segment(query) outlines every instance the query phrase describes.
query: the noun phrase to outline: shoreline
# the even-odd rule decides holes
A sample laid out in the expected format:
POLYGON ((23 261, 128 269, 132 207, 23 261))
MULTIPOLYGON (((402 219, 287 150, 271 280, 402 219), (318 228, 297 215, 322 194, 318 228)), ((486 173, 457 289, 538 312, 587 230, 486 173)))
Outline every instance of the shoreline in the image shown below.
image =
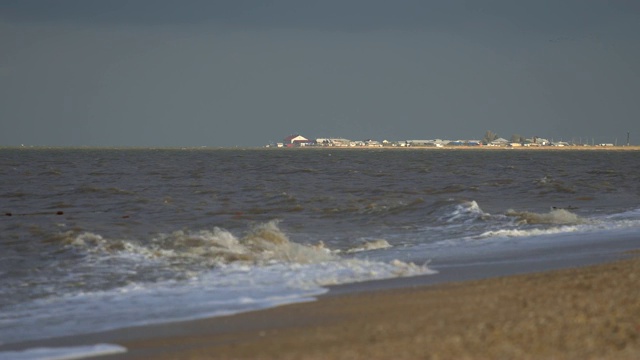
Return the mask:
POLYGON ((315 302, 289 305, 257 312, 190 323, 182 335, 162 336, 119 343, 129 349, 129 353, 104 359, 135 359, 150 356, 161 359, 234 359, 238 358, 295 359, 352 358, 356 359, 419 358, 469 359, 502 358, 534 359, 543 358, 570 359, 630 359, 640 357, 640 258, 636 257, 604 264, 473 281, 321 297, 315 302))
POLYGON ((383 281, 358 284, 354 287, 332 287, 328 293, 312 301, 221 317, 127 328, 93 334, 41 340, 3 346, 1 351, 40 347, 82 346, 109 343, 127 348, 127 353, 100 357, 104 359, 121 360, 152 358, 180 359, 237 358, 291 359, 352 358, 511 358, 530 359, 554 357, 559 359, 588 358, 637 358, 640 354, 640 260, 638 250, 628 250, 612 255, 561 264, 541 262, 539 269, 529 263, 519 272, 496 265, 498 272, 486 271, 484 276, 477 277, 478 269, 468 268, 469 274, 437 280, 431 275, 393 280, 391 286, 383 281))

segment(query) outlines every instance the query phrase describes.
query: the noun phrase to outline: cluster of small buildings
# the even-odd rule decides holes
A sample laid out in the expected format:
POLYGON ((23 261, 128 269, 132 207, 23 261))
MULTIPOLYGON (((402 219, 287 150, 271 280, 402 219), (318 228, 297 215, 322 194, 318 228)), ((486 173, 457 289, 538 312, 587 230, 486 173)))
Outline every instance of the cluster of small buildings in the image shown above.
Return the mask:
POLYGON ((437 139, 433 140, 417 140, 391 141, 385 140, 379 141, 371 139, 356 141, 344 138, 322 138, 310 139, 300 135, 296 134, 287 137, 281 142, 274 144, 266 145, 269 147, 275 146, 276 147, 414 147, 418 146, 425 147, 439 147, 459 145, 468 146, 478 146, 482 144, 477 140, 458 140, 454 141, 437 139))
MULTIPOLYGON (((360 141, 356 141, 343 138, 322 138, 310 139, 298 134, 294 134, 284 138, 282 142, 267 145, 267 147, 439 147, 437 148, 460 146, 481 146, 504 147, 517 147, 568 146, 573 145, 566 142, 559 141, 553 142, 546 139, 535 137, 528 139, 518 139, 521 141, 512 141, 502 138, 498 138, 491 141, 481 140, 448 140, 436 139, 428 140, 378 141, 370 139, 360 141)), ((613 146, 613 144, 600 144, 600 146, 613 146)))

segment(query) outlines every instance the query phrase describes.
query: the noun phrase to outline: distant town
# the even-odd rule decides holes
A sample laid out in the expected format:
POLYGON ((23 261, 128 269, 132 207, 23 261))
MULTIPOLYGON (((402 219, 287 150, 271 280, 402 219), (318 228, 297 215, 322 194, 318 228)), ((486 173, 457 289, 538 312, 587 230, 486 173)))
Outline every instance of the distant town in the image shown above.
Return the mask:
MULTIPOLYGON (((612 147, 619 146, 616 139, 616 143, 596 143, 592 140, 579 138, 570 142, 564 141, 555 141, 535 136, 528 138, 518 135, 513 135, 508 139, 499 136, 495 133, 491 131, 487 131, 482 139, 459 139, 455 140, 435 139, 423 139, 394 141, 384 140, 379 141, 373 139, 359 140, 352 140, 344 138, 308 138, 299 134, 295 134, 285 137, 282 142, 274 143, 266 145, 266 147, 277 147, 281 148, 296 147, 432 147, 436 148, 455 147, 479 147, 483 146, 496 147, 562 147, 579 146, 586 147, 590 146, 605 147, 612 147)), ((629 141, 629 133, 627 133, 627 140, 620 146, 630 146, 629 141)))

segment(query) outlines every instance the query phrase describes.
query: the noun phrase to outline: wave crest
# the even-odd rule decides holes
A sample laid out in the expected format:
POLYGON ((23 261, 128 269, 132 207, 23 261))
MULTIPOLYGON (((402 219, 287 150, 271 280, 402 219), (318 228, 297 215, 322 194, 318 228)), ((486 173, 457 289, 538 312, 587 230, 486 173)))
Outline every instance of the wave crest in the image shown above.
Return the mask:
POLYGON ((334 255, 321 244, 316 246, 299 244, 291 241, 278 227, 278 220, 268 222, 253 226, 244 237, 237 237, 227 230, 216 227, 212 230, 189 231, 185 230, 176 231, 168 234, 161 234, 144 243, 133 240, 126 240, 108 239, 96 234, 85 232, 78 234, 68 232, 58 235, 58 239, 64 243, 75 248, 80 248, 89 253, 115 254, 141 256, 148 259, 169 261, 172 265, 185 264, 196 264, 212 266, 223 265, 239 261, 260 264, 267 264, 273 262, 300 263, 298 264, 315 263, 334 259, 334 255))
POLYGON ((543 224, 566 225, 585 224, 585 220, 577 215, 565 209, 553 209, 547 213, 524 212, 519 212, 509 208, 505 215, 516 218, 519 224, 543 224))
POLYGON ((368 251, 382 249, 390 248, 393 246, 383 239, 378 239, 376 240, 367 241, 358 246, 348 249, 345 253, 352 253, 368 251))
POLYGON ((579 228, 575 226, 562 226, 558 227, 554 227, 547 229, 504 229, 488 231, 481 234, 476 238, 503 237, 523 237, 538 236, 549 235, 562 234, 574 232, 579 231, 579 228))
POLYGON ((479 206, 477 202, 472 200, 473 201, 466 201, 456 204, 454 208, 449 212, 439 218, 439 220, 449 223, 467 223, 472 222, 478 220, 483 220, 487 218, 490 214, 484 212, 479 206))

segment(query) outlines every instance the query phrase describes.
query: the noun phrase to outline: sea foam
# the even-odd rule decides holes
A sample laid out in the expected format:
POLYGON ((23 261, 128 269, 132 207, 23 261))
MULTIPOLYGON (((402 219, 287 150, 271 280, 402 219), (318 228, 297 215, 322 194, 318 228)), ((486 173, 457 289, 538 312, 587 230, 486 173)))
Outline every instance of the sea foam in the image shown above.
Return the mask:
MULTIPOLYGON (((93 233, 65 234, 62 238, 63 245, 86 255, 80 262, 81 266, 95 273, 98 264, 101 270, 119 276, 122 271, 128 271, 125 284, 115 284, 113 288, 85 286, 61 288, 61 292, 36 300, 16 304, 0 314, 0 337, 8 343, 53 336, 62 336, 134 326, 226 315, 292 303, 312 300, 317 296, 326 292, 325 286, 381 279, 432 274, 436 272, 428 267, 398 260, 373 261, 340 255, 320 244, 308 245, 294 243, 279 229, 277 220, 252 226, 241 238, 222 228, 197 231, 180 231, 156 236, 145 243, 133 240, 113 240, 93 233), (175 271, 183 275, 175 277, 175 271)), ((390 246, 386 239, 364 243, 362 251, 384 248, 390 246)))
POLYGON ((127 353, 127 349, 121 346, 112 344, 97 344, 93 345, 66 347, 46 347, 32 348, 16 351, 8 351, 0 352, 0 360, 68 360, 99 356, 127 353))
POLYGON ((567 233, 575 232, 579 231, 579 227, 575 226, 563 226, 559 227, 555 227, 546 229, 540 229, 536 228, 530 229, 503 229, 488 231, 481 234, 476 237, 478 238, 501 237, 525 237, 532 236, 549 235, 567 233))

